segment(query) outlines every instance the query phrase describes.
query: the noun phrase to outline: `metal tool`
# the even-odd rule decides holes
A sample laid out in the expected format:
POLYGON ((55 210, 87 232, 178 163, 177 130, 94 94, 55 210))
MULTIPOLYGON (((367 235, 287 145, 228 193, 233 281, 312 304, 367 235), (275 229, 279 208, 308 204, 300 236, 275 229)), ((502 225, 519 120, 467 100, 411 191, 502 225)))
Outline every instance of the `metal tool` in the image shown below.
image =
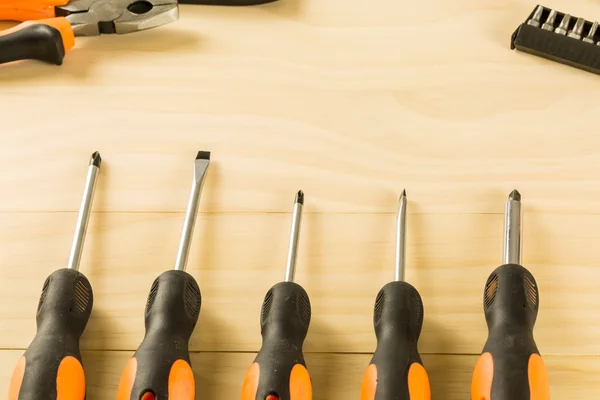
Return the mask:
POLYGON ((533 399, 550 400, 548 373, 533 337, 533 331, 539 308, 539 293, 537 284, 532 274, 520 264, 521 256, 521 194, 515 189, 509 196, 506 208, 504 243, 504 264, 491 273, 486 283, 484 291, 484 310, 489 333, 483 352, 476 365, 473 375, 471 394, 471 400, 490 399, 488 400, 528 400, 533 399))
POLYGON ((243 384, 241 400, 292 400, 297 399, 312 400, 312 385, 302 351, 303 344, 309 329, 311 317, 311 307, 309 298, 305 290, 299 285, 293 282, 304 198, 303 192, 299 191, 295 197, 287 265, 286 268, 285 281, 275 285, 267 292, 262 306, 261 319, 262 346, 254 362, 249 369, 243 384))
POLYGON ((595 44, 594 38, 598 29, 599 24, 598 23, 597 21, 593 23, 589 31, 587 36, 584 38, 583 39, 584 42, 592 44, 595 44))
POLYGON ((35 5, 20 0, 9 0, 8 3, 0 4, 0 20, 12 20, 25 22, 9 30, 0 32, 0 64, 20 60, 33 59, 61 65, 65 55, 75 44, 75 36, 97 36, 103 34, 127 34, 160 26, 177 20, 179 16, 177 0, 74 0, 70 2, 63 0, 48 0, 35 5))
POLYGON ((93 303, 93 291, 87 278, 78 271, 97 178, 101 163, 100 153, 96 152, 91 157, 81 206, 76 226, 75 236, 67 268, 60 269, 51 274, 44 283, 37 310, 37 333, 14 370, 9 387, 8 400, 24 400, 28 399, 49 400, 60 398, 68 398, 72 400, 84 400, 86 396, 86 381, 80 353, 79 342, 91 314, 93 303))
POLYGON ((541 23, 541 19, 544 8, 543 6, 538 6, 535 11, 532 17, 527 23, 529 25, 537 27, 540 27, 541 23))
POLYGON ((556 33, 563 35, 566 35, 568 30, 571 18, 571 16, 567 14, 565 14, 559 25, 555 30, 555 34, 556 33))
POLYGON ((195 279, 185 271, 200 197, 210 163, 210 152, 200 151, 194 161, 194 174, 191 193, 184 221, 182 233, 174 269, 162 273, 153 283, 148 296, 145 312, 145 323, 146 331, 144 339, 122 373, 116 400, 191 400, 195 398, 195 381, 191 365, 188 344, 198 320, 201 307, 201 292, 195 279))
POLYGON ((569 32, 568 37, 574 38, 575 39, 580 40, 582 37, 585 21, 586 20, 582 18, 578 18, 576 21, 574 28, 569 32))
POLYGON ((555 23, 557 15, 557 11, 555 10, 551 10, 547 18, 545 23, 542 25, 542 29, 550 31, 553 31, 555 28, 555 23))
POLYGON ((360 400, 427 400, 431 398, 429 378, 418 351, 418 340, 421 333, 424 312, 423 305, 419 292, 410 284, 404 281, 405 269, 406 220, 407 202, 406 191, 402 192, 399 201, 396 229, 396 247, 395 280, 384 286, 377 296, 374 309, 374 323, 377 340, 377 347, 370 364, 364 375, 361 388, 360 400))

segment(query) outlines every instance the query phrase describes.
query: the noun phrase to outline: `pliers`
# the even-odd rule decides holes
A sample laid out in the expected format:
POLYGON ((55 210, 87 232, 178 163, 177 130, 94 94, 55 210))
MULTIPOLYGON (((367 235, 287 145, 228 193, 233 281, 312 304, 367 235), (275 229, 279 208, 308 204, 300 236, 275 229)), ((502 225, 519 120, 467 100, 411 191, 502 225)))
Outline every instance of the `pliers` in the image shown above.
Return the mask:
POLYGON ((0 20, 24 22, 15 27, 0 32, 0 64, 20 60, 33 59, 61 65, 65 55, 75 44, 75 36, 95 36, 112 33, 125 34, 156 27, 175 21, 179 18, 178 0, 6 0, 0 0, 0 20))

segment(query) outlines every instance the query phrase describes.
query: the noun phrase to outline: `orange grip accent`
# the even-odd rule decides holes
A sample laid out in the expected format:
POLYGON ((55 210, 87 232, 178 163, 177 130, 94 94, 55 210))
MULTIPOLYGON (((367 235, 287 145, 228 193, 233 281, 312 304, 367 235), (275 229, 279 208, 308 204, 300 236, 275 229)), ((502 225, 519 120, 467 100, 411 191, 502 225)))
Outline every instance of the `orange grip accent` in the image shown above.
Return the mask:
POLYGON ((193 400, 195 397, 195 381, 193 372, 191 366, 186 361, 179 359, 172 366, 170 371, 168 384, 169 390, 169 400, 193 400))
POLYGON ((16 366, 11 378, 9 385, 9 391, 8 400, 18 400, 20 390, 24 375, 26 363, 26 360, 24 356, 22 356, 16 366))
POLYGON ((122 373, 118 389, 117 394, 116 400, 130 400, 132 390, 137 372, 137 361, 135 358, 131 358, 128 362, 125 368, 122 373))
POLYGON ((65 50, 65 53, 72 49, 75 44, 75 35, 72 27, 66 18, 60 17, 58 18, 42 19, 40 20, 24 22, 12 28, 0 31, 0 36, 8 35, 30 26, 38 24, 42 24, 50 26, 56 29, 60 32, 65 50))
POLYGON ((490 400, 494 371, 494 364, 492 355, 489 353, 483 353, 478 360, 472 377, 471 394, 471 400, 490 400))
POLYGON ((533 354, 529 359, 528 370, 528 374, 530 389, 531 400, 550 400, 550 389, 548 373, 544 362, 541 356, 537 354, 533 354))
POLYGON ((67 4, 70 0, 29 0, 25 1, 21 0, 8 0, 0 5, 0 20, 11 21, 26 21, 43 19, 55 17, 55 7, 67 4))
POLYGON ((307 369, 301 364, 296 364, 293 368, 291 372, 290 379, 290 400, 312 400, 312 385, 310 376, 307 369))
POLYGON ((409 369, 408 378, 408 382, 409 394, 410 400, 431 400, 431 391, 429 379, 428 375, 425 369, 422 365, 417 363, 413 363, 409 369))
POLYGON ((245 377, 242 389, 241 400, 255 400, 258 388, 259 381, 260 375, 260 367, 258 363, 253 363, 248 370, 245 377))
POLYGON ((366 370, 363 377, 360 396, 360 400, 374 400, 376 392, 377 384, 377 368, 375 364, 370 364, 366 370))
POLYGON ((56 382, 57 388, 57 400, 84 400, 86 395, 86 384, 84 371, 82 365, 75 357, 67 356, 61 362, 58 369, 56 382))

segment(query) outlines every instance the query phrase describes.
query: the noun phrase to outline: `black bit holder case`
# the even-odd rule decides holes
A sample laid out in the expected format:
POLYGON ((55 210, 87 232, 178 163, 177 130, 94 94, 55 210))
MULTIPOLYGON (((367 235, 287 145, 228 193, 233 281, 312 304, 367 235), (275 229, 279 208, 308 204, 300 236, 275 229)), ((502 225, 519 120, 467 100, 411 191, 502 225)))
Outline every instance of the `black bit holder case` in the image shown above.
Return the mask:
MULTIPOLYGON (((511 45, 511 49, 515 49, 554 61, 588 71, 596 74, 600 74, 600 47, 596 44, 600 39, 600 28, 594 38, 594 44, 585 42, 581 39, 572 38, 567 36, 530 25, 526 22, 532 19, 537 5, 528 18, 516 31, 512 36, 511 45)), ((593 23, 586 20, 584 26, 582 38, 587 36, 593 23)), ((557 12, 554 28, 558 27, 566 13, 557 12)), ((550 13, 551 9, 544 7, 541 20, 542 25, 550 13)), ((572 30, 578 17, 572 17, 570 22, 568 31, 572 30)))

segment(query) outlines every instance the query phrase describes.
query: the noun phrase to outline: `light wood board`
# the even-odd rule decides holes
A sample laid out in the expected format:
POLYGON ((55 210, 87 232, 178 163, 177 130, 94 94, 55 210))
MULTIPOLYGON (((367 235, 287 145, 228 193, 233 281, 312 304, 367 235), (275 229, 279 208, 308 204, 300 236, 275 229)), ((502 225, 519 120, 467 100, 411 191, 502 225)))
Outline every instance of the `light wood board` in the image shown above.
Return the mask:
MULTIPOLYGON (((597 76, 509 49, 510 36, 537 3, 532 0, 433 0, 426 2, 319 0, 283 0, 259 7, 182 6, 179 22, 133 35, 80 38, 60 68, 31 61, 0 66, 1 141, 0 145, 0 394, 5 392, 12 367, 35 333, 35 309, 45 276, 66 264, 89 155, 98 149, 104 158, 81 267, 93 285, 96 305, 82 343, 92 399, 113 399, 120 370, 143 336, 143 308, 153 278, 173 265, 191 178, 193 158, 198 150, 212 151, 212 165, 205 185, 188 269, 203 289, 203 307, 198 327, 190 342, 201 399, 237 399, 245 371, 260 346, 259 309, 266 290, 283 277, 293 195, 300 188, 307 193, 297 278, 311 296, 313 318, 306 345, 317 400, 358 399, 361 376, 375 346, 371 313, 377 292, 392 276, 396 198, 405 187, 409 197, 407 278, 420 290, 425 304, 425 322, 419 348, 431 374, 434 399, 468 399, 470 374, 487 336, 481 296, 486 277, 501 262, 504 202, 514 187, 524 195, 524 264, 534 273, 541 291, 541 306, 534 337, 549 366, 553 400, 600 399, 600 233, 600 138, 596 133, 600 80, 597 76)), ((544 4, 586 19, 600 19, 600 6, 596 0, 574 0, 544 4)))

